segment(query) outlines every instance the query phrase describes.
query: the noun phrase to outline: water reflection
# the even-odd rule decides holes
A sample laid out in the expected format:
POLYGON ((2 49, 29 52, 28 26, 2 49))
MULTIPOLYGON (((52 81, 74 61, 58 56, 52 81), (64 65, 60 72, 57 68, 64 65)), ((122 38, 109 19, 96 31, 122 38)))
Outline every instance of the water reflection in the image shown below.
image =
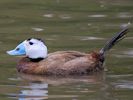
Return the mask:
MULTIPOLYGON (((19 78, 16 78, 21 82, 18 87, 18 85, 16 85, 16 88, 19 88, 19 92, 15 93, 11 93, 7 95, 9 96, 7 97, 19 100, 44 100, 49 98, 50 99, 59 99, 63 98, 70 99, 70 98, 76 100, 79 98, 82 98, 81 100, 84 98, 81 97, 87 96, 89 100, 98 98, 100 96, 101 99, 99 100, 105 100, 110 99, 108 100, 113 100, 117 97, 111 92, 113 92, 112 88, 119 90, 122 89, 128 89, 132 90, 133 88, 133 86, 132 81, 124 80, 123 79, 122 81, 123 77, 129 78, 127 77, 132 77, 132 75, 124 76, 118 75, 112 76, 112 75, 107 78, 110 78, 110 82, 107 81, 106 82, 104 73, 98 73, 93 75, 87 76, 82 76, 76 77, 78 76, 70 77, 54 77, 31 75, 23 74, 19 74, 19 78), (89 96, 92 94, 94 94, 94 96, 89 96), (116 80, 114 82, 114 79, 118 79, 116 80), (49 88, 48 86, 49 83, 49 88), (113 97, 111 96, 114 95, 113 97), (120 78, 121 80, 119 80, 120 78), (48 94, 49 92, 49 96, 48 94)), ((11 78, 10 79, 14 81, 16 80, 12 78, 11 78)))
MULTIPOLYGON (((39 100, 44 99, 44 97, 40 96, 42 95, 38 95, 35 93, 39 91, 34 91, 35 89, 39 89, 39 90, 42 94, 43 96, 45 93, 49 93, 49 95, 46 95, 45 94, 45 99, 47 99, 46 97, 48 96, 49 100, 51 98, 57 99, 62 98, 69 98, 76 99, 80 96, 76 94, 78 93, 78 92, 83 95, 83 94, 94 93, 96 92, 96 90, 92 88, 90 88, 91 84, 93 87, 93 85, 98 84, 102 84, 102 83, 104 80, 104 73, 100 72, 98 73, 96 73, 92 75, 86 76, 68 76, 64 77, 63 75, 63 77, 59 76, 49 76, 33 75, 23 74, 19 74, 19 76, 23 81, 27 81, 34 82, 34 84, 33 83, 31 84, 27 87, 21 87, 24 88, 31 88, 32 86, 32 92, 30 92, 26 90, 25 89, 23 93, 25 96, 25 93, 30 95, 35 95, 31 98, 35 98, 33 100, 39 100), (47 88, 48 92, 46 92, 46 84, 49 84, 49 87, 47 88), (37 97, 34 96, 39 96, 41 98, 37 99, 36 98, 37 97), (41 88, 45 88, 45 91, 41 91, 44 90, 41 88), (50 91, 55 92, 54 94, 50 93, 52 92, 50 91), (60 94, 60 90, 61 88, 62 92, 60 94), (85 84, 86 84, 86 86, 82 85, 85 84), (39 83, 36 85, 35 83, 39 83), (39 84, 40 81, 41 84, 39 84), (88 86, 89 84, 89 88, 88 86), (64 89, 65 88, 67 89, 64 89)), ((23 90, 22 88, 21 92, 21 94, 23 90)), ((39 92, 38 94, 40 94, 39 92)))
MULTIPOLYGON (((92 75, 86 76, 69 76, 65 77, 51 76, 53 77, 49 76, 33 75, 24 74, 20 74, 18 75, 19 77, 15 79, 16 78, 9 78, 10 80, 15 81, 19 81, 21 82, 19 86, 17 84, 16 86, 19 90, 19 92, 15 93, 9 93, 8 96, 10 98, 21 100, 42 100, 50 98, 76 98, 79 96, 75 94, 72 93, 78 93, 76 92, 85 93, 91 93, 96 91, 92 90, 91 90, 86 87, 82 88, 82 85, 78 85, 74 88, 76 88, 76 90, 70 89, 65 90, 66 94, 59 95, 57 94, 52 95, 48 95, 48 84, 53 86, 57 86, 59 88, 61 86, 65 86, 63 85, 67 84, 71 85, 80 83, 89 84, 97 84, 101 83, 104 79, 104 73, 100 72, 101 73, 96 73, 92 75)), ((56 90, 57 92, 56 88, 54 91, 56 90)))
MULTIPOLYGON (((38 81, 29 81, 28 84, 23 83, 22 85, 16 87, 20 88, 19 93, 12 93, 8 94, 9 98, 12 98, 20 100, 41 100, 48 99, 48 84, 44 82, 38 81)), ((19 77, 18 79, 20 80, 19 77)))
POLYGON ((8 94, 9 98, 11 98, 19 100, 41 100, 48 99, 47 91, 48 92, 47 90, 46 90, 32 89, 31 87, 31 90, 21 90, 19 94, 8 94))
POLYGON ((48 84, 44 83, 30 83, 29 86, 27 86, 22 88, 26 88, 21 90, 19 95, 18 100, 42 100, 43 98, 43 100, 48 98, 48 90, 47 90, 48 88, 48 84), (28 91, 27 89, 28 87, 28 91))
POLYGON ((56 86, 64 84, 79 83, 79 82, 92 83, 96 84, 97 83, 101 82, 104 78, 104 73, 102 72, 98 72, 96 73, 91 75, 83 76, 50 76, 36 75, 22 74, 23 73, 19 74, 19 76, 21 79, 30 81, 35 82, 41 82, 49 84, 56 86))

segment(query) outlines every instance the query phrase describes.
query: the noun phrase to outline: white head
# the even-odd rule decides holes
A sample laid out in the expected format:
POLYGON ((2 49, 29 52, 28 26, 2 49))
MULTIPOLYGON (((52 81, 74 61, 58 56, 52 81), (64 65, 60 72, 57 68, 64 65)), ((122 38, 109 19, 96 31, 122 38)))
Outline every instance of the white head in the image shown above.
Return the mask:
POLYGON ((40 39, 31 38, 31 39, 26 40, 19 44, 14 50, 8 51, 6 52, 10 55, 24 55, 28 56, 28 57, 33 59, 42 58, 46 58, 47 56, 47 48, 43 41, 40 39))

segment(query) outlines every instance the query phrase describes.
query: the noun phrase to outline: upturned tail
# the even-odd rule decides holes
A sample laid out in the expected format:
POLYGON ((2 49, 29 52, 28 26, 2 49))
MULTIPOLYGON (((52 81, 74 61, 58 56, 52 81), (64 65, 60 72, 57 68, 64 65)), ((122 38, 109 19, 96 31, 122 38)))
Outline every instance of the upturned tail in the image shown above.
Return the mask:
POLYGON ((105 45, 100 51, 101 56, 104 58, 105 55, 107 51, 108 51, 116 44, 125 37, 125 36, 128 32, 128 28, 126 28, 121 31, 117 33, 108 41, 107 42, 105 45))

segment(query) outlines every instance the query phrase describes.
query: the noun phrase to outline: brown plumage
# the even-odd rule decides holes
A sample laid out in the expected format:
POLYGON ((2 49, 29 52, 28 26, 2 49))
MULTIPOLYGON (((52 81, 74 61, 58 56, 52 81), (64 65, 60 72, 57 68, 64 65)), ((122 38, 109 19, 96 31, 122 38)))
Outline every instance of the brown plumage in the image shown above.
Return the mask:
POLYGON ((128 31, 127 27, 126 29, 124 29, 120 32, 116 34, 115 35, 115 36, 111 38, 99 52, 83 53, 76 51, 58 51, 47 55, 47 49, 43 42, 39 39, 30 39, 26 40, 20 44, 15 48, 15 50, 8 51, 7 53, 11 55, 19 55, 26 54, 27 56, 28 57, 23 57, 18 63, 18 64, 17 68, 18 72, 30 74, 35 74, 54 75, 72 75, 77 74, 75 75, 87 74, 104 69, 103 64, 105 57, 106 52, 112 48, 116 43, 123 39, 123 38, 128 31), (42 57, 44 58, 42 61, 42 59, 39 61, 32 61, 35 60, 42 58, 42 57), (36 57, 38 59, 32 59, 36 57), (26 53, 26 49, 27 51, 29 53, 26 53), (46 50, 45 51, 45 52, 42 51, 46 50), (38 43, 39 41, 39 45, 38 43))
POLYGON ((89 54, 79 52, 75 51, 57 51, 59 52, 50 53, 47 58, 39 62, 31 62, 29 58, 25 57, 20 60, 17 68, 19 72, 34 74, 40 74, 53 75, 51 74, 58 75, 63 75, 84 74, 88 74, 88 73, 103 69, 102 64, 101 60, 100 62, 100 57, 98 53, 93 52, 89 54))

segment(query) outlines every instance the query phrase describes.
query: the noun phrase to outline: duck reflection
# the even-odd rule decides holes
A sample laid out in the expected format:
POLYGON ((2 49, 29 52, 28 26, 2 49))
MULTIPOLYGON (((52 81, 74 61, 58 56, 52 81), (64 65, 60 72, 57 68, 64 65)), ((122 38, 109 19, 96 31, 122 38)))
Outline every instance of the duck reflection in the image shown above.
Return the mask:
MULTIPOLYGON (((102 81, 104 77, 103 73, 100 73, 87 76, 78 76, 68 77, 70 76, 64 77, 56 77, 58 76, 53 77, 36 75, 31 75, 19 73, 18 75, 22 80, 21 86, 19 86, 21 90, 20 90, 19 94, 18 94, 14 97, 19 99, 17 100, 43 100, 48 99, 48 84, 49 84, 53 86, 58 86, 64 84, 68 84, 81 82, 90 83, 94 83, 92 84, 98 83, 102 81)), ((15 96, 11 95, 9 96, 13 97, 15 96)), ((50 96, 49 97, 50 99, 50 96)))
POLYGON ((11 94, 10 93, 11 97, 15 98, 14 97, 19 99, 17 100, 43 100, 48 98, 48 84, 39 82, 27 82, 29 83, 27 86, 27 84, 23 86, 19 86, 23 89, 21 89, 19 94, 16 94, 16 97, 15 94, 11 94))
POLYGON ((40 83, 36 83, 38 82, 34 83, 30 83, 29 86, 23 86, 23 89, 20 91, 19 98, 18 100, 43 100, 48 98, 48 89, 47 91, 48 87, 48 84, 40 83))
POLYGON ((64 77, 58 76, 47 76, 37 75, 33 75, 21 73, 19 73, 19 77, 24 80, 35 82, 40 82, 46 84, 46 83, 52 85, 56 86, 55 85, 67 84, 81 82, 94 83, 101 82, 104 78, 104 73, 102 72, 98 72, 94 74, 94 72, 92 75, 82 76, 65 76, 67 77, 63 76, 64 77))

